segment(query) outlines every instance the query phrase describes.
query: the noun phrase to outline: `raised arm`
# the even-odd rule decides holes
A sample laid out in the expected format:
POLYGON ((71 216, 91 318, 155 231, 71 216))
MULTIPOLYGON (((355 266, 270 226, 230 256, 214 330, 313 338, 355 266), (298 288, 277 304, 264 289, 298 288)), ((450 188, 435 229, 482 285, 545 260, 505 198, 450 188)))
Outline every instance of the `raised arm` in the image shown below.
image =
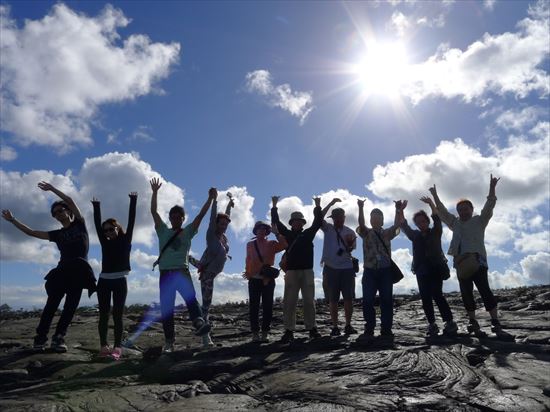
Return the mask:
POLYGON ((151 200, 150 211, 154 220, 155 228, 161 227, 162 221, 160 216, 157 211, 157 197, 158 191, 162 185, 159 178, 152 178, 150 181, 152 192, 151 200))
POLYGON ((272 224, 272 231, 276 237, 278 241, 274 242, 274 248, 272 252, 277 253, 284 250, 288 247, 288 243, 285 237, 280 233, 279 232, 277 226, 274 224, 272 224))
POLYGON ((315 207, 314 208, 314 219, 310 228, 311 229, 315 232, 321 227, 323 223, 324 217, 321 207, 321 198, 317 196, 314 200, 315 207))
POLYGON ((7 210, 2 210, 2 217, 7 221, 13 224, 17 228, 24 233, 32 237, 45 240, 49 240, 48 232, 42 231, 37 231, 30 228, 21 222, 18 221, 12 214, 10 210, 6 209, 7 210))
POLYGON ((96 230, 97 235, 100 242, 101 243, 103 243, 106 239, 105 235, 102 229, 101 221, 101 217, 100 202, 95 196, 92 200, 93 210, 94 223, 96 230))
POLYGON ((210 207, 212 203, 217 197, 217 190, 214 188, 210 188, 208 193, 210 194, 200 210, 198 214, 192 222, 191 224, 193 228, 194 231, 198 231, 198 229, 202 221, 202 220, 210 207))
POLYGON ((497 198, 496 197, 496 186, 500 178, 493 177, 491 173, 490 180, 490 186, 489 191, 486 202, 484 206, 481 211, 480 216, 486 225, 491 218, 493 213, 494 206, 495 208, 497 198))
MULTIPOLYGON (((401 201, 400 208, 400 227, 403 231, 407 237, 408 239, 412 241, 414 237, 414 230, 409 226, 407 221, 404 215, 404 210, 406 207, 408 202, 405 200, 406 201, 401 201)), ((396 212, 397 214, 397 209, 396 212)))
POLYGON ((276 225, 279 232, 284 236, 286 236, 290 231, 280 220, 278 213, 277 205, 279 198, 279 196, 272 196, 272 198, 271 219, 272 223, 276 225))
POLYGON ((439 234, 443 233, 442 232, 442 227, 441 220, 438 214, 438 210, 436 206, 430 197, 426 196, 424 196, 420 198, 421 201, 429 205, 431 209, 432 218, 434 222, 434 231, 439 234))
POLYGON ((81 221, 84 221, 80 211, 76 204, 71 197, 65 194, 55 187, 49 183, 44 181, 38 183, 39 188, 44 191, 51 191, 63 200, 71 211, 75 218, 81 221))
POLYGON ((138 194, 137 192, 131 192, 129 195, 130 200, 128 220, 127 228, 126 233, 127 238, 130 242, 132 240, 134 225, 135 225, 136 209, 137 200, 138 194))
POLYGON ((334 198, 322 210, 322 217, 324 218, 328 212, 331 207, 335 204, 342 201, 338 198, 334 198))
POLYGON ((437 191, 435 183, 432 188, 430 186, 429 190, 433 197, 435 202, 436 207, 438 214, 442 221, 446 223, 452 230, 457 219, 457 217, 448 211, 444 204, 441 201, 439 197, 437 191))
POLYGON ((406 200, 402 201, 401 200, 397 201, 394 201, 395 207, 394 223, 391 227, 384 231, 384 235, 386 233, 390 240, 397 236, 399 232, 400 227, 404 220, 404 215, 403 210, 407 204, 406 200))
POLYGON ((226 215, 230 216, 232 208, 234 208, 234 201, 231 197, 226 207, 225 212, 226 215))
POLYGON ((364 209, 364 204, 365 200, 359 199, 357 201, 359 212, 358 220, 359 228, 360 232, 363 233, 365 232, 367 228, 365 224, 364 209))

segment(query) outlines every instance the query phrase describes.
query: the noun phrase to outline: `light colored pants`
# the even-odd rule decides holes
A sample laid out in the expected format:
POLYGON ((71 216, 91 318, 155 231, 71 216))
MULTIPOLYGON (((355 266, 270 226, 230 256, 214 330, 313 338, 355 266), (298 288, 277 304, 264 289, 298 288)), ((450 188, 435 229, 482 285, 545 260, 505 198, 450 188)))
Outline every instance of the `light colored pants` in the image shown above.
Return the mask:
POLYGON ((304 322, 306 331, 316 327, 315 314, 315 294, 314 273, 313 269, 307 269, 305 270, 288 270, 285 276, 284 299, 283 304, 284 326, 286 330, 294 331, 296 324, 296 309, 299 293, 301 291, 303 302, 304 322))

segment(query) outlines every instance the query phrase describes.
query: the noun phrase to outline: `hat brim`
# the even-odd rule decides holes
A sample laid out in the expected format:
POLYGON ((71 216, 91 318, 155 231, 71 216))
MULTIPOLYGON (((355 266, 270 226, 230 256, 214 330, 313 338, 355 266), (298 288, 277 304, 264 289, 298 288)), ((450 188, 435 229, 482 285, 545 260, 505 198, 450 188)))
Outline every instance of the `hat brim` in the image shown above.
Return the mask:
POLYGON ((271 227, 268 225, 259 225, 253 229, 253 234, 256 235, 259 228, 264 227, 266 230, 266 235, 269 235, 271 232, 271 227))
POLYGON ((304 225, 305 224, 307 223, 305 219, 299 218, 293 218, 295 219, 290 219, 289 221, 289 225, 292 225, 292 222, 296 220, 302 221, 304 225))

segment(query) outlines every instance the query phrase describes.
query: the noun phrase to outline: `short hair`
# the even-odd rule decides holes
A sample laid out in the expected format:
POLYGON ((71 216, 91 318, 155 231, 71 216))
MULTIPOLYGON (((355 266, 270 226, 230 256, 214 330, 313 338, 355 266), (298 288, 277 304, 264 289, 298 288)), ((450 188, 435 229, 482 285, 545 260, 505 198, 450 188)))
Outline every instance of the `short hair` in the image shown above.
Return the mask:
POLYGON ((430 219, 426 212, 424 210, 420 210, 415 213, 414 213, 413 217, 413 221, 416 222, 416 219, 421 216, 427 219, 428 222, 430 222, 430 219))
POLYGON ((377 214, 383 216, 383 212, 379 209, 377 208, 375 208, 371 210, 370 215, 372 216, 373 214, 377 214))
POLYGON ((459 205, 464 203, 468 204, 473 210, 474 207, 472 203, 469 199, 461 199, 456 203, 456 207, 457 209, 459 205))
POLYGON ((54 209, 57 207, 62 207, 68 211, 70 216, 73 216, 73 213, 66 202, 61 200, 59 201, 55 201, 51 206, 51 213, 52 217, 56 217, 54 215, 54 209))
POLYGON ((185 212, 183 207, 178 205, 174 205, 169 211, 169 215, 175 214, 179 214, 185 217, 185 212))
POLYGON ((218 223, 221 219, 225 219, 229 222, 231 222, 231 220, 229 216, 227 214, 223 213, 217 213, 216 218, 216 223, 218 223))
POLYGON ((114 218, 108 218, 102 223, 101 227, 103 228, 105 224, 110 224, 118 229, 119 234, 125 235, 124 230, 123 228, 118 221, 114 218))

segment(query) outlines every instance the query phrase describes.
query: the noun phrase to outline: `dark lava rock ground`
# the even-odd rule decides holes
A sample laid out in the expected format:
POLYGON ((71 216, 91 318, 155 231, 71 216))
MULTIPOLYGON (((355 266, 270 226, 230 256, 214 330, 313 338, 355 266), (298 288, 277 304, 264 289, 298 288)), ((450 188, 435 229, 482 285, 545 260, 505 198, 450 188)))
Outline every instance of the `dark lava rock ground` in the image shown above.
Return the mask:
MULTIPOLYGON (((379 337, 369 344, 356 336, 331 338, 328 306, 320 302, 317 306, 318 324, 323 338, 311 342, 299 323, 295 341, 288 346, 275 342, 282 334, 281 304, 276 303, 272 341, 264 344, 250 343, 247 305, 226 305, 214 307, 212 311, 214 348, 202 350, 200 338, 194 337, 185 311, 178 312, 176 353, 161 356, 162 326, 155 322, 136 339, 136 349, 126 349, 122 360, 116 362, 98 358, 97 314, 92 311, 76 316, 67 335, 68 353, 33 353, 30 349, 37 321, 36 313, 3 313, 0 322, 0 410, 16 411, 172 411, 299 410, 332 411, 377 410, 429 411, 438 410, 467 411, 550 411, 550 286, 496 291, 503 326, 515 336, 515 341, 502 341, 491 335, 482 339, 469 336, 465 330, 466 319, 458 292, 447 295, 461 331, 456 338, 424 338, 425 322, 420 300, 414 296, 398 296, 395 300, 394 340, 385 340, 379 337)), ((137 330, 142 313, 126 313, 125 328, 130 335, 137 330)), ((353 325, 362 332, 363 325, 359 299, 355 306, 353 325)), ((490 330, 489 314, 479 310, 480 323, 486 331, 490 330)))

